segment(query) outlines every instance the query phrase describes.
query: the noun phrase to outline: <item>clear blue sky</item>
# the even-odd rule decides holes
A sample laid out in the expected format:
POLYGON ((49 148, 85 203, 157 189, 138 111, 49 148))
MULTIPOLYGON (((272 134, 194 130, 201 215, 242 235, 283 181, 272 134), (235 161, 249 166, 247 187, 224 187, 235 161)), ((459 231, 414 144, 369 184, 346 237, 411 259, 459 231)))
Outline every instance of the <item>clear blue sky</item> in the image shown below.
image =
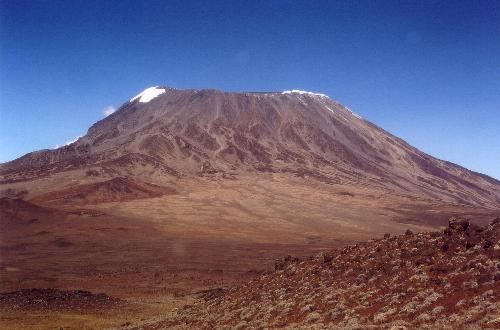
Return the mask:
POLYGON ((419 1, 197 1, 57 1, 0 0, 0 162, 11 160, 33 150, 50 148, 83 134, 92 123, 103 118, 103 109, 118 106, 148 86, 165 85, 180 88, 215 88, 232 91, 300 89, 326 93, 366 118, 428 153, 500 179, 500 1, 419 1))

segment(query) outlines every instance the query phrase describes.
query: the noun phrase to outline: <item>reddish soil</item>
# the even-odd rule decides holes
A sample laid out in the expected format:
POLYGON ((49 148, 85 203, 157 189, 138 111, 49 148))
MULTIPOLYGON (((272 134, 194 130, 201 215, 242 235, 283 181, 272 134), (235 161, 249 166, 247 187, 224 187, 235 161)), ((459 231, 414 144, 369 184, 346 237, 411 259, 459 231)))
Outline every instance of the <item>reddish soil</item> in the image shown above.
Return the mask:
POLYGON ((73 311, 82 310, 86 311, 91 310, 99 310, 117 307, 121 302, 119 299, 113 298, 103 293, 97 294, 82 290, 66 291, 54 289, 24 289, 19 291, 4 293, 0 293, 0 309, 5 312, 11 309, 44 311, 51 310, 69 310, 73 311))
MULTIPOLYGON (((328 97, 293 93, 229 93, 213 90, 179 90, 165 87, 165 92, 149 102, 128 101, 113 114, 96 123, 75 143, 53 150, 36 151, 0 166, 0 292, 16 292, 31 288, 99 292, 125 301, 121 312, 100 314, 91 310, 85 316, 66 310, 38 314, 12 310, 0 319, 5 328, 53 328, 63 326, 94 328, 137 324, 154 315, 171 315, 174 309, 200 296, 202 300, 232 304, 228 288, 257 277, 273 268, 274 260, 290 254, 302 257, 380 237, 386 232, 396 236, 406 231, 427 232, 446 226, 449 216, 466 216, 472 223, 484 225, 500 214, 500 181, 428 155, 362 118, 328 97)), ((357 249, 359 261, 378 268, 397 249, 406 251, 404 238, 392 238, 364 247, 369 250, 378 243, 389 252, 376 252, 368 262, 357 249)), ((297 318, 293 319, 275 310, 265 314, 265 322, 297 322, 301 324, 316 314, 293 305, 288 306, 297 318)), ((373 323, 385 300, 379 300, 359 311, 360 323, 373 323)), ((328 262, 313 272, 310 262, 301 263, 312 278, 324 272, 340 272, 328 262)), ((407 240, 419 250, 416 237, 433 246, 432 234, 422 234, 407 240)), ((320 314, 320 318, 327 324, 341 318, 320 314)), ((237 318, 231 309, 229 319, 220 321, 232 326, 237 318)), ((312 297, 317 309, 333 307, 312 297)), ((468 276, 462 274, 449 280, 452 285, 468 276)), ((294 282, 279 282, 288 290, 294 290, 294 282)), ((264 299, 249 291, 246 298, 264 299)), ((337 274, 330 281, 340 281, 337 274)), ((360 270, 353 264, 354 274, 360 270)), ((467 260, 476 256, 465 254, 467 260)))
POLYGON ((500 325, 500 217, 485 228, 472 225, 467 220, 452 218, 447 229, 442 232, 433 232, 414 234, 409 231, 404 235, 398 236, 385 235, 384 239, 373 240, 320 254, 308 260, 288 257, 276 263, 276 271, 264 274, 257 278, 242 285, 225 290, 220 289, 204 295, 193 304, 185 307, 169 318, 140 324, 140 329, 193 328, 203 329, 226 328, 242 329, 295 327, 302 328, 354 328, 358 329, 371 327, 389 329, 437 328, 442 329, 498 329, 500 325))

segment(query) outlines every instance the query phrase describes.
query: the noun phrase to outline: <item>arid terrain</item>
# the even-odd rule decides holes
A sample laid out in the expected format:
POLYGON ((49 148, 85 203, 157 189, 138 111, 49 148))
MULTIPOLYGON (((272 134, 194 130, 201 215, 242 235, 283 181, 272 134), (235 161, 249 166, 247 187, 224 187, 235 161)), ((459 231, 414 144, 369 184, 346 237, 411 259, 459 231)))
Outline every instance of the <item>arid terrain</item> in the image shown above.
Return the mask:
POLYGON ((500 325, 500 274, 498 270, 500 253, 500 217, 485 228, 472 225, 464 219, 451 218, 447 229, 442 232, 431 232, 415 234, 408 230, 405 234, 396 237, 386 234, 383 239, 372 240, 329 252, 324 252, 309 260, 287 257, 275 264, 276 271, 263 275, 236 288, 213 290, 205 295, 194 304, 185 307, 170 317, 144 322, 137 329, 192 328, 262 329, 267 327, 278 328, 330 328, 353 329, 379 328, 404 329, 422 328, 431 329, 498 329, 500 325))
MULTIPOLYGON (((348 307, 337 306, 339 317, 326 316, 325 307, 333 312, 332 301, 320 303, 313 297, 311 311, 297 305, 286 307, 296 316, 256 309, 248 320, 235 311, 241 303, 256 303, 248 291, 248 283, 260 283, 252 294, 273 297, 270 290, 299 290, 298 278, 283 282, 284 268, 300 267, 300 275, 311 272, 306 281, 312 291, 318 284, 342 287, 342 275, 351 267, 358 278, 365 261, 362 251, 383 248, 380 258, 369 261, 381 265, 397 251, 426 248, 435 252, 430 261, 419 265, 414 257, 401 267, 411 278, 418 269, 425 272, 441 259, 454 258, 449 272, 458 271, 468 262, 486 255, 493 278, 459 295, 478 297, 492 290, 485 301, 498 300, 498 283, 492 268, 498 269, 498 225, 493 225, 476 235, 481 242, 491 241, 491 247, 461 247, 455 252, 439 250, 446 237, 428 233, 394 238, 408 230, 417 233, 447 229, 450 216, 470 218, 471 227, 486 226, 500 214, 500 181, 451 163, 433 158, 350 111, 325 95, 296 91, 260 93, 230 93, 214 90, 181 90, 153 86, 121 106, 116 112, 93 125, 78 141, 58 149, 37 151, 0 166, 0 328, 82 328, 131 327, 147 323, 147 327, 185 326, 192 327, 237 326, 259 327, 254 321, 261 311, 272 318, 258 318, 272 326, 305 325, 314 315, 317 326, 339 323, 348 307), (324 252, 343 259, 345 246, 354 260, 341 259, 341 270, 330 260, 315 273, 316 261, 287 264, 273 274, 275 260, 288 255, 303 259, 324 252), (207 310, 215 316, 224 314, 228 317, 200 323, 199 318, 206 316, 207 310), (185 310, 184 304, 195 306, 185 310)), ((377 314, 393 311, 386 297, 353 312, 362 324, 380 325, 377 314)), ((498 312, 498 306, 489 304, 471 324, 489 324, 495 329, 490 316, 498 312)), ((372 281, 366 276, 358 280, 365 294, 380 288, 380 280, 372 281)), ((415 283, 415 292, 400 298, 407 304, 418 293, 423 300, 431 288, 415 283)), ((413 324, 409 313, 403 320, 410 327, 435 321, 440 313, 413 324)), ((445 295, 451 290, 434 283, 434 294, 445 295)), ((455 312, 450 299, 443 307, 448 318, 455 312)), ((396 269, 384 275, 388 279, 403 273, 396 269)), ((436 300, 425 308, 438 308, 436 300)))

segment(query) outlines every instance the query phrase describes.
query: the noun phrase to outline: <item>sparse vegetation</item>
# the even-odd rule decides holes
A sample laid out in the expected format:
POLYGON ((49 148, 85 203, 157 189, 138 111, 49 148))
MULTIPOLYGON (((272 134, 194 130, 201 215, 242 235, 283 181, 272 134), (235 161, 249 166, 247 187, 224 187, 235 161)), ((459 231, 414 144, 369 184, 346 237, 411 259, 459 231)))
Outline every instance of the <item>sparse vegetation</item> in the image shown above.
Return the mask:
POLYGON ((325 258, 325 252, 310 260, 300 260, 288 257, 278 263, 275 272, 263 275, 243 285, 232 288, 223 295, 207 300, 200 300, 178 311, 176 315, 148 325, 140 329, 189 328, 235 328, 255 329, 265 327, 274 328, 291 327, 355 329, 362 328, 407 329, 423 328, 430 329, 497 329, 499 325, 500 300, 500 217, 483 229, 463 219, 451 218, 447 229, 440 233, 420 233, 413 235, 392 236, 353 245, 331 252, 331 258, 325 258))

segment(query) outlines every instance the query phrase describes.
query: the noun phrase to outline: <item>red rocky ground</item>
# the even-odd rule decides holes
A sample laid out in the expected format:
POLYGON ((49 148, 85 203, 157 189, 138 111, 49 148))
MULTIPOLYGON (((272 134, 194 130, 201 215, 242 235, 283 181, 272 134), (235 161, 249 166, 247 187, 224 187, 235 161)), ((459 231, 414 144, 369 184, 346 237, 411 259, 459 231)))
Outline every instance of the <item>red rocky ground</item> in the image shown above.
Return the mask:
POLYGON ((31 289, 25 289, 18 291, 0 294, 0 310, 34 310, 38 311, 51 310, 90 310, 88 309, 98 310, 111 307, 120 304, 120 300, 109 296, 103 293, 94 294, 88 291, 78 290, 67 291, 54 289, 42 289, 35 288, 31 289))
POLYGON ((147 322, 140 327, 145 329, 184 328, 216 328, 249 329, 279 328, 406 329, 422 328, 433 329, 500 329, 500 217, 486 227, 478 227, 463 219, 451 218, 445 231, 414 234, 408 231, 405 235, 397 236, 386 235, 383 239, 374 240, 350 246, 301 261, 290 257, 276 263, 276 270, 240 286, 227 290, 220 289, 201 296, 197 302, 182 309, 172 318, 147 322))

